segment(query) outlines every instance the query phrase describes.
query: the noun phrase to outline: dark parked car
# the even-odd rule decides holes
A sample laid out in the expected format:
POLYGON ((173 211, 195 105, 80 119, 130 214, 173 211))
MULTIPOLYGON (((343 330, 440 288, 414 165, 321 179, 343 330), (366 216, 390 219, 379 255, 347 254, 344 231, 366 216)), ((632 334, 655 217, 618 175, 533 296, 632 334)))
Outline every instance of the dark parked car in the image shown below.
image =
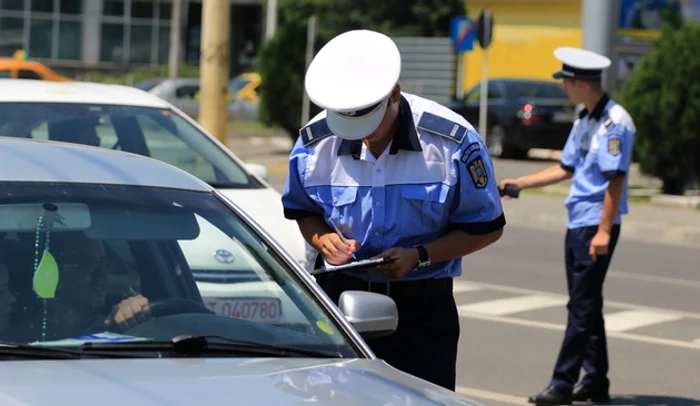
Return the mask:
MULTIPOLYGON (((568 98, 560 84, 550 81, 526 79, 489 79, 488 88, 487 131, 485 138, 491 154, 496 157, 524 157, 530 148, 562 149, 566 141, 575 117, 575 106, 568 98)), ((451 102, 447 106, 464 117, 477 129, 479 121, 480 85, 476 85, 465 95, 464 99, 451 102)))

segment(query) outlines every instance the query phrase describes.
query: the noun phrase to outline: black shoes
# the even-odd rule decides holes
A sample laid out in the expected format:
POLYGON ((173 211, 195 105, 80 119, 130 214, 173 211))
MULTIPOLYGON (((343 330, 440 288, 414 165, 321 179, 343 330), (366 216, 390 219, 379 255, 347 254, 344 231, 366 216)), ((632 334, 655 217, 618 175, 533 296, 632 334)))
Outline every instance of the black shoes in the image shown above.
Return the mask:
POLYGON ((610 402, 611 400, 609 393, 606 391, 597 391, 589 387, 579 386, 574 389, 572 397, 573 401, 584 402, 588 402, 590 401, 597 404, 605 404, 610 402))
POLYGON ((572 405, 572 391, 560 389, 553 386, 549 386, 541 392, 528 398, 528 402, 540 406, 547 406, 568 405, 572 405))
POLYGON ((611 398, 607 391, 597 391, 585 386, 577 386, 573 391, 557 388, 553 386, 549 386, 541 392, 530 397, 527 402, 540 406, 549 406, 572 405, 573 401, 582 402, 592 402, 596 404, 606 404, 610 402, 611 398))

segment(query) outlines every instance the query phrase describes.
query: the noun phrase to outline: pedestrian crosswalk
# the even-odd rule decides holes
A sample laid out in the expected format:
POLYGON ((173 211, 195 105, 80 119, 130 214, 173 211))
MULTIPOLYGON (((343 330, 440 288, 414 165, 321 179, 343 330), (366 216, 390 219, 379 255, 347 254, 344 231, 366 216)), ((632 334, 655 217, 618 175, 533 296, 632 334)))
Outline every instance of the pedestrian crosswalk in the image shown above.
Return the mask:
MULTIPOLYGON (((568 296, 564 295, 505 286, 479 283, 459 278, 455 281, 454 292, 460 317, 467 319, 476 319, 513 324, 521 326, 563 331, 566 325, 568 296)), ((700 314, 681 312, 668 309, 659 309, 613 302, 605 303, 604 308, 605 325, 608 336, 631 340, 700 350, 700 314)))

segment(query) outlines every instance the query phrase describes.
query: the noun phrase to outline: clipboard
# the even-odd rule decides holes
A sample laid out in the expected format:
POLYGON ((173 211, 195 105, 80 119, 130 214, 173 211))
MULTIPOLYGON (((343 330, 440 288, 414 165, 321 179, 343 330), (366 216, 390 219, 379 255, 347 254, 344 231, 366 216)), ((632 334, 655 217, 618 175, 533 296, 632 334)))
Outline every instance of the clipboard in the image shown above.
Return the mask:
POLYGON ((332 272, 337 272, 357 270, 365 269, 375 267, 378 265, 388 263, 394 262, 400 258, 398 257, 392 257, 388 258, 380 258, 360 260, 351 262, 341 265, 336 265, 324 266, 320 268, 315 269, 310 272, 311 275, 315 275, 332 272))

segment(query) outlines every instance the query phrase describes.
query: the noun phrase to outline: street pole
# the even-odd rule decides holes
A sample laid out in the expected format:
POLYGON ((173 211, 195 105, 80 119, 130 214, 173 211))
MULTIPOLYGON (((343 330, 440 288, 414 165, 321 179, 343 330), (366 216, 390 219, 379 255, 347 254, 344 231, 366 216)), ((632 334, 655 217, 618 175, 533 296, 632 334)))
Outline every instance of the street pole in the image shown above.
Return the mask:
POLYGON ((620 4, 620 0, 582 0, 582 20, 583 48, 592 51, 599 53, 611 59, 611 66, 603 72, 603 87, 608 91, 614 91, 617 83, 617 62, 616 49, 618 20, 620 4))
MULTIPOLYGON (((316 15, 311 15, 308 20, 306 54, 306 67, 305 71, 307 70, 312 60, 316 34, 316 22, 317 20, 316 15)), ((308 123, 310 114, 310 101, 305 90, 303 92, 303 99, 301 121, 300 128, 305 126, 308 123)))
POLYGON ((489 49, 487 48, 482 50, 483 59, 482 66, 482 77, 480 89, 479 116, 479 133, 482 139, 486 139, 487 129, 487 113, 488 105, 487 101, 488 91, 488 72, 489 64, 488 59, 489 53, 489 49))
POLYGON ((171 26, 169 43, 169 79, 177 79, 179 74, 180 60, 181 34, 181 7, 182 3, 181 0, 172 0, 171 11, 171 26))
POLYGON ((229 47, 231 2, 227 0, 203 0, 202 13, 202 31, 200 65, 200 98, 199 121, 202 126, 221 142, 226 144, 227 136, 227 124, 228 118, 227 99, 230 56, 229 47))
POLYGON ((265 34, 265 42, 269 41, 274 35, 277 27, 277 13, 278 9, 277 0, 268 0, 267 3, 266 15, 265 34))

